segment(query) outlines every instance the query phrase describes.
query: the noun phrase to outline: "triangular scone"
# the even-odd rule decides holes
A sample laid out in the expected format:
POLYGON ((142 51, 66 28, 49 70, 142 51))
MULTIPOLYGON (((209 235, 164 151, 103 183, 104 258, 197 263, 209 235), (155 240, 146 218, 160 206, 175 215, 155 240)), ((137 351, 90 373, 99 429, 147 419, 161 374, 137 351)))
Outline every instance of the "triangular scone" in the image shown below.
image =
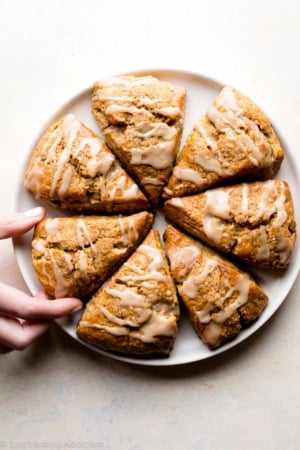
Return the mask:
POLYGON ((120 353, 142 355, 152 354, 159 355, 168 355, 172 349, 177 331, 177 324, 179 316, 179 309, 175 286, 170 274, 168 263, 160 241, 159 233, 155 230, 151 230, 143 242, 131 256, 120 268, 100 289, 87 304, 77 328, 77 334, 83 340, 106 350, 120 353))
POLYGON ((72 114, 68 114, 50 127, 39 142, 33 154, 25 175, 25 187, 34 194, 36 198, 44 201, 53 206, 71 210, 97 212, 136 212, 142 210, 149 209, 148 201, 141 191, 120 165, 114 156, 101 139, 81 122, 72 114))
POLYGON ((165 202, 165 210, 167 219, 216 248, 225 253, 229 253, 254 266, 264 268, 283 268, 288 265, 291 257, 296 237, 296 226, 292 199, 288 184, 279 180, 270 180, 260 182, 244 183, 227 187, 212 189, 200 194, 179 198, 174 198, 165 202))
POLYGON ((258 284, 247 274, 209 248, 180 232, 170 225, 165 228, 165 239, 167 256, 170 262, 172 275, 185 306, 192 325, 199 336, 210 348, 215 348, 224 342, 237 336, 241 330, 259 317, 269 299, 258 284))
POLYGON ((266 116, 251 100, 234 89, 226 85, 208 109, 205 115, 195 124, 186 141, 174 168, 165 193, 165 198, 188 195, 200 192, 214 185, 224 183, 229 184, 232 180, 251 181, 272 178, 279 169, 284 156, 279 140, 266 116))
POLYGON ((100 286, 134 250, 144 238, 152 225, 153 215, 147 212, 142 212, 128 216, 81 216, 45 219, 36 226, 32 242, 32 262, 38 278, 46 293, 53 297, 59 297, 74 296, 84 298, 100 286))
POLYGON ((135 77, 130 75, 96 82, 93 89, 92 110, 95 118, 108 144, 122 162, 125 168, 145 191, 153 205, 157 205, 164 186, 167 182, 173 167, 183 130, 185 102, 185 89, 166 82, 161 81, 152 76, 135 77))

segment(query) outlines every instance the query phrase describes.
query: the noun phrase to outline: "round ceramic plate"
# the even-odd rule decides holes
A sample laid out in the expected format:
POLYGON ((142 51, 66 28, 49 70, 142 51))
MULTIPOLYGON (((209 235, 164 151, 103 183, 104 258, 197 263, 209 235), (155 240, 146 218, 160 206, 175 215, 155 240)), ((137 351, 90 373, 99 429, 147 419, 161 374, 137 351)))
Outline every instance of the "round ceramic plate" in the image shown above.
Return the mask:
MULTIPOLYGON (((248 328, 240 333, 234 340, 213 351, 209 350, 200 340, 183 314, 179 325, 179 330, 173 351, 168 358, 159 359, 155 358, 141 359, 117 355, 102 351, 93 346, 85 344, 76 336, 76 324, 79 318, 79 314, 58 320, 57 322, 62 329, 80 343, 92 349, 97 352, 119 360, 143 365, 162 366, 184 364, 206 359, 212 357, 237 345, 262 327, 280 306, 286 297, 295 281, 300 268, 300 254, 297 242, 290 265, 284 272, 260 271, 256 272, 262 287, 269 297, 269 303, 260 318, 248 328)), ((158 78, 187 88, 187 100, 184 132, 182 142, 183 142, 197 119, 202 115, 224 85, 213 80, 194 74, 178 71, 154 70, 145 72, 134 73, 134 75, 141 75, 150 74, 158 78)), ((40 130, 28 151, 24 160, 15 194, 14 211, 22 211, 37 206, 37 202, 30 193, 23 188, 23 176, 33 150, 39 140, 48 127, 62 116, 68 113, 73 113, 88 126, 99 134, 99 130, 91 112, 91 87, 80 93, 57 110, 49 119, 48 123, 40 130)), ((23 277, 31 292, 35 293, 41 289, 31 265, 31 245, 32 231, 13 241, 17 260, 23 277)), ((288 181, 295 201, 300 191, 299 176, 296 165, 283 137, 276 129, 286 154, 283 164, 277 177, 288 181)), ((164 226, 164 217, 157 212, 155 226, 162 231, 164 226)), ((48 217, 62 216, 66 213, 46 207, 48 217)), ((300 208, 296 208, 296 222, 300 222, 299 214, 300 208)))

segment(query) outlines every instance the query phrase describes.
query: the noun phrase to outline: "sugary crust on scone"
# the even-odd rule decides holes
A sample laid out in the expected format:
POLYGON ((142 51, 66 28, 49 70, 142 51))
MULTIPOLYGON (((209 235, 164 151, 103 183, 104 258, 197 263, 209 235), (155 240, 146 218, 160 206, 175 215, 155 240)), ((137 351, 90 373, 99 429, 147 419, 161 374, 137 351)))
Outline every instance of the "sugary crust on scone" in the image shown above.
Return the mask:
POLYGON ((269 180, 262 182, 244 183, 227 187, 212 189, 200 194, 186 197, 170 199, 165 204, 166 218, 200 239, 223 252, 232 254, 251 265, 262 268, 284 268, 289 264, 296 238, 296 226, 292 199, 288 184, 280 180, 269 180))
POLYGON ((141 242, 153 224, 153 215, 147 212, 142 212, 128 216, 80 216, 45 219, 36 226, 32 242, 32 262, 38 278, 46 293, 52 297, 62 297, 73 296, 84 298, 97 289, 104 281, 109 276, 119 267, 141 242))
POLYGON ((71 210, 95 212, 120 212, 129 213, 149 209, 149 204, 145 196, 124 170, 103 141, 72 114, 68 114, 50 127, 39 142, 33 154, 25 175, 25 187, 34 194, 36 198, 44 201, 52 206, 71 210))
POLYGON ((157 205, 163 188, 167 183, 175 160, 183 130, 185 103, 185 89, 157 79, 151 76, 133 77, 132 75, 95 82, 93 90, 92 109, 94 116, 110 147, 122 162, 125 168, 145 191, 153 205, 157 205))
POLYGON ((160 241, 159 233, 155 230, 151 230, 143 242, 131 256, 120 268, 99 290, 88 303, 77 326, 77 333, 80 338, 105 350, 121 353, 141 355, 153 354, 158 355, 168 355, 173 347, 176 334, 179 315, 179 309, 175 286, 170 274, 168 263, 160 241))
POLYGON ((267 303, 268 297, 254 280, 247 273, 242 271, 233 264, 222 257, 217 253, 199 242, 187 236, 168 224, 164 234, 167 255, 171 266, 171 272, 179 293, 183 301, 190 320, 197 334, 211 348, 216 348, 226 341, 237 336, 241 330, 259 317, 267 303))
POLYGON ((200 192, 217 184, 224 183, 228 184, 238 180, 243 181, 252 181, 271 178, 277 173, 281 165, 284 155, 280 142, 266 115, 247 97, 230 87, 225 86, 208 109, 205 115, 199 119, 189 134, 177 161, 164 194, 164 198, 183 196, 200 192))

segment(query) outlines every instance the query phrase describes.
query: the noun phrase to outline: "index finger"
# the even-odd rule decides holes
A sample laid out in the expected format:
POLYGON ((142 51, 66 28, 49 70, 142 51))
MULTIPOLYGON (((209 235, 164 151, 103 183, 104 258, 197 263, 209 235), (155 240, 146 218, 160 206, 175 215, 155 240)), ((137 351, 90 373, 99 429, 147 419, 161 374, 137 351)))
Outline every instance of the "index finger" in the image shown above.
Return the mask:
POLYGON ((43 219, 45 215, 45 209, 41 207, 37 207, 29 210, 22 213, 15 213, 3 215, 0 215, 0 239, 3 239, 11 237, 15 237, 20 235, 26 232, 43 219))
POLYGON ((41 320, 50 320, 61 317, 81 309, 82 303, 78 298, 65 298, 50 300, 43 295, 38 294, 36 297, 32 297, 15 288, 0 282, 0 313, 10 316, 32 321, 41 320))

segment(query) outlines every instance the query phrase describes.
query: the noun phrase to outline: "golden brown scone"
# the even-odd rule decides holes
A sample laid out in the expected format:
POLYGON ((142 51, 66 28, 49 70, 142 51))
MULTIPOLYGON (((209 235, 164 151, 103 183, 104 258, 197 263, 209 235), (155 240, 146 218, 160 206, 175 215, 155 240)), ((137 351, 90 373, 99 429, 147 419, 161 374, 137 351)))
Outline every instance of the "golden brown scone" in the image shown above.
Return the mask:
POLYGON ((167 255, 170 262, 172 275, 177 287, 179 294, 183 301, 190 320, 197 334, 211 348, 216 348, 226 341, 237 336, 242 329, 258 318, 267 304, 268 298, 262 289, 250 276, 209 248, 179 231, 169 224, 164 235, 167 255))
POLYGON ((284 155, 281 145, 267 117, 251 100, 234 89, 226 85, 222 90, 205 114, 194 126, 187 139, 174 168, 164 195, 165 198, 189 195, 200 192, 217 184, 225 183, 230 185, 234 181, 253 181, 271 178, 278 172, 284 155))
POLYGON ((152 76, 125 76, 101 81, 94 83, 92 102, 92 110, 95 118, 108 144, 122 162, 124 166, 146 193, 153 205, 157 205, 164 186, 167 182, 173 167, 183 130, 185 103, 185 89, 173 85, 167 82, 163 82, 152 76))
POLYGON ((179 316, 179 309, 175 286, 170 274, 168 263, 160 241, 159 233, 155 230, 151 230, 143 242, 131 256, 119 269, 99 290, 88 303, 77 326, 77 334, 82 340, 95 345, 102 349, 124 354, 137 355, 156 355, 167 356, 172 349, 177 331, 177 324, 179 316))
POLYGON ((50 127, 41 139, 35 149, 25 175, 24 185, 36 197, 55 207, 79 211, 100 212, 118 212, 129 213, 149 209, 149 204, 145 196, 120 165, 114 156, 101 139, 81 122, 72 114, 68 114, 50 127))
POLYGON ((36 226, 32 242, 32 262, 38 278, 46 293, 52 297, 63 297, 72 296, 84 298, 100 286, 107 277, 132 253, 139 243, 143 240, 153 223, 153 215, 147 212, 142 212, 128 216, 80 216, 45 219, 36 226))
POLYGON ((296 237, 296 226, 292 199, 288 184, 280 179, 259 182, 247 183, 221 188, 216 188, 196 195, 168 200, 165 204, 166 218, 220 251, 234 255, 247 263, 259 268, 285 268, 289 263, 292 253, 296 237))

